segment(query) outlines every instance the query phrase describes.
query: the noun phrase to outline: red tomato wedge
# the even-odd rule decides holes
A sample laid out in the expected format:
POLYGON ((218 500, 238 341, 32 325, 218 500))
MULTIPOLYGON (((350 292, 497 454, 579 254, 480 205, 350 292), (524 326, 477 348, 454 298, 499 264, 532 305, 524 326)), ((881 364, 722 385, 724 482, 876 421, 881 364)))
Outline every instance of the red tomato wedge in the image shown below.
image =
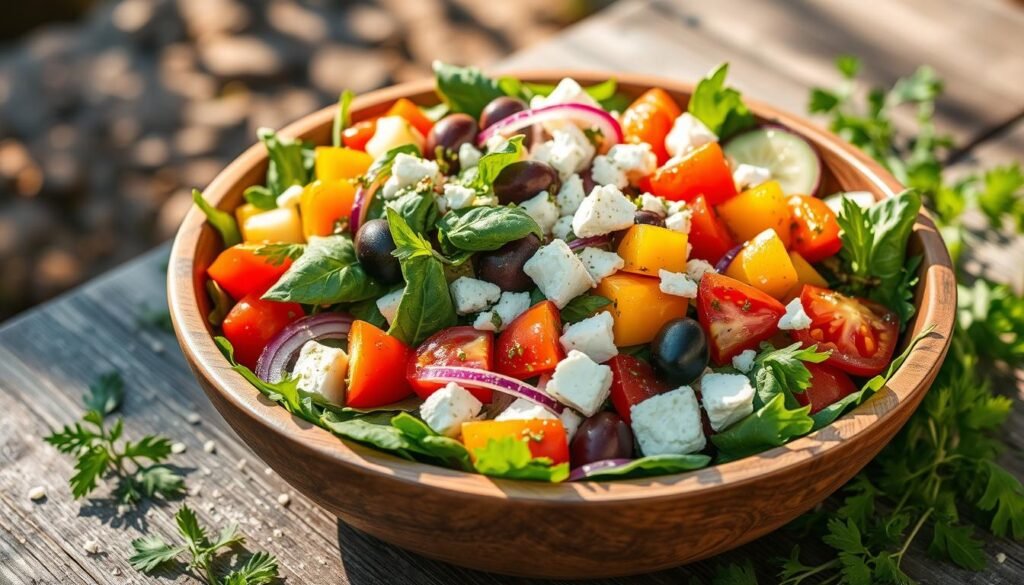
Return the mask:
POLYGON ((827 365, 808 362, 803 362, 811 375, 811 385, 801 393, 794 393, 794 397, 802 406, 811 405, 810 414, 814 414, 845 397, 857 391, 857 387, 846 373, 827 365))
POLYGON ((291 259, 285 258, 283 262, 276 265, 271 262, 267 256, 256 255, 255 251, 259 247, 240 244, 226 249, 220 253, 207 270, 207 275, 235 299, 240 299, 249 294, 261 295, 274 285, 292 263, 291 259))
POLYGON ((672 200, 692 201, 699 195, 704 195, 710 205, 718 205, 737 194, 731 172, 719 143, 711 142, 700 147, 677 162, 671 163, 657 170, 650 180, 650 189, 653 194, 672 200))
POLYGON ((650 364, 642 360, 627 354, 619 354, 606 363, 612 370, 613 380, 611 390, 611 401, 616 411, 627 423, 631 424, 631 408, 649 398, 669 390, 668 385, 658 379, 650 364))
POLYGON ((787 200, 792 213, 790 247, 810 263, 817 263, 839 252, 842 245, 839 235, 840 229, 834 212, 820 199, 807 195, 796 195, 787 200))
POLYGON ((690 206, 692 210, 691 227, 689 234, 690 254, 692 258, 702 259, 714 265, 731 249, 736 245, 729 232, 715 211, 707 202, 706 198, 702 195, 696 198, 690 206))
POLYGON ((561 332, 561 321, 559 312, 555 304, 550 301, 544 301, 534 306, 511 322, 505 330, 498 336, 495 351, 495 370, 502 374, 521 379, 527 379, 553 370, 564 355, 559 339, 561 332))
POLYGON ((376 131, 376 119, 372 119, 359 122, 347 128, 342 133, 342 142, 345 147, 357 150, 364 151, 367 143, 373 136, 376 131))
POLYGON ((629 143, 650 143, 659 165, 663 164, 670 158, 665 146, 665 140, 673 125, 675 120, 681 113, 681 109, 664 89, 652 88, 641 95, 622 113, 621 124, 625 141, 629 143))
POLYGON ((508 437, 518 438, 527 444, 533 457, 548 457, 556 464, 569 462, 569 455, 567 435, 561 420, 547 419, 533 419, 531 420, 487 421, 467 422, 462 424, 462 438, 467 450, 473 455, 476 450, 485 447, 490 440, 508 437))
POLYGON ((747 349, 756 349, 760 343, 772 337, 778 330, 778 321, 785 312, 785 308, 779 301, 749 285, 720 274, 708 273, 701 280, 697 296, 698 319, 708 336, 712 360, 719 364, 726 364, 736 355, 747 349))
POLYGON ((353 322, 349 334, 349 381, 345 405, 357 408, 372 408, 394 403, 412 394, 412 390, 405 377, 405 371, 401 364, 407 363, 411 350, 399 340, 367 322, 358 320, 353 322))
POLYGON ((835 291, 811 285, 804 285, 800 295, 801 302, 812 323, 808 329, 794 331, 792 335, 806 347, 817 343, 819 351, 832 350, 832 354, 826 363, 855 376, 869 377, 881 373, 891 361, 899 337, 899 320, 896 314, 879 304, 865 299, 849 297, 835 291))
POLYGON ((227 314, 222 325, 223 335, 233 344, 235 360, 253 370, 261 353, 272 338, 291 322, 304 315, 301 305, 294 303, 285 303, 260 299, 261 292, 244 295, 227 314))
MULTIPOLYGON (((406 376, 412 388, 420 398, 426 399, 444 384, 423 381, 417 378, 419 370, 428 366, 454 366, 480 369, 489 371, 493 369, 493 355, 494 337, 492 332, 477 330, 470 326, 459 326, 442 330, 425 340, 410 357, 407 363, 406 376)), ((466 389, 482 402, 490 404, 492 397, 492 390, 477 388, 466 389)))

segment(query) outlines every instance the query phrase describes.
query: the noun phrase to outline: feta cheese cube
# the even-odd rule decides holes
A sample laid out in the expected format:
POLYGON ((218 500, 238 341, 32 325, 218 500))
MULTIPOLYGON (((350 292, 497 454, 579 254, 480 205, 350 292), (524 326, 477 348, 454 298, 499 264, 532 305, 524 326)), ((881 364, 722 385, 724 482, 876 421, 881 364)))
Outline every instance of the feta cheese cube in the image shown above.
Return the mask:
POLYGON ((429 427, 439 434, 454 438, 460 435, 462 424, 476 419, 482 407, 482 403, 468 391, 455 383, 450 383, 431 394, 420 407, 420 416, 429 427))
POLYGON ((676 296, 693 299, 697 297, 698 289, 698 285, 695 281, 691 280, 687 274, 683 273, 678 273, 660 269, 659 274, 660 281, 659 288, 664 293, 676 296))
POLYGON ((750 372, 753 368, 756 356, 757 355, 755 351, 751 349, 747 349, 732 358, 732 365, 739 371, 745 374, 750 372))
POLYGON ((732 174, 737 190, 741 191, 745 189, 755 187, 771 179, 771 173, 769 169, 753 165, 745 164, 740 164, 735 167, 732 174))
POLYGON ((482 155, 481 151, 475 147, 472 143, 466 142, 459 147, 458 156, 461 170, 463 170, 477 166, 482 155))
POLYGON ((563 104, 579 104, 588 105, 594 107, 600 107, 599 103, 592 97, 587 92, 576 80, 566 77, 561 80, 551 92, 546 96, 534 96, 529 104, 532 109, 549 106, 563 104))
POLYGON ((501 331, 517 317, 528 310, 530 306, 530 294, 526 292, 519 293, 515 292, 503 292, 498 302, 491 310, 480 313, 474 323, 473 327, 479 330, 501 331))
POLYGON ((406 120, 400 116, 393 115, 391 116, 384 116, 377 119, 375 132, 365 146, 365 151, 374 159, 378 159, 392 149, 403 145, 410 144, 414 145, 422 151, 424 144, 424 136, 406 120))
POLYGON ((572 232, 572 215, 566 215, 558 219, 552 227, 552 236, 557 239, 566 240, 572 232))
POLYGON ((704 408, 707 413, 711 427, 716 431, 720 431, 749 415, 753 412, 753 400, 755 391, 748 377, 740 374, 708 373, 701 380, 701 391, 704 408))
POLYGON ((276 202, 277 206, 281 208, 286 207, 294 207, 299 205, 302 195, 304 191, 304 187, 300 185, 293 185, 289 187, 277 197, 276 202))
POLYGON ((488 331, 497 332, 501 330, 504 324, 498 314, 493 311, 485 311, 480 313, 479 313, 473 322, 473 328, 480 331, 488 331))
POLYGON ((665 146, 668 153, 674 157, 682 157, 710 142, 716 142, 718 138, 703 122, 688 112, 684 112, 675 120, 672 128, 665 139, 665 146))
POLYGON ((633 432, 640 446, 641 452, 646 456, 662 454, 688 454, 702 450, 707 443, 703 432, 699 405, 693 389, 688 386, 682 386, 674 390, 651 397, 631 407, 630 412, 633 432))
POLYGON ((566 353, 576 350, 585 354, 596 363, 606 362, 619 353, 614 341, 613 328, 614 320, 610 312, 600 312, 600 313, 567 326, 559 340, 566 353))
POLYGON ((630 180, 634 182, 655 172, 657 168, 657 159, 649 144, 645 143, 637 144, 618 144, 611 147, 607 155, 614 165, 626 174, 630 180))
POLYGON ((667 228, 685 234, 689 234, 691 227, 692 213, 692 209, 688 208, 684 208, 679 211, 672 213, 666 218, 665 223, 667 228))
POLYGON ((443 193, 444 205, 447 210, 456 210, 471 206, 476 198, 476 190, 465 186, 452 183, 445 183, 443 193))
POLYGON ((573 232, 580 238, 602 235, 630 227, 634 222, 635 204, 621 192, 619 188, 613 185, 597 186, 582 202, 573 217, 573 232))
POLYGON ((586 194, 584 190, 582 178, 577 174, 573 174, 564 180, 556 196, 556 202, 560 209, 561 215, 571 215, 575 213, 586 194))
POLYGON ((502 290, 496 285, 485 281, 463 276, 457 279, 449 285, 456 311, 460 315, 466 315, 484 310, 498 301, 502 290))
POLYGON ((394 322, 401 299, 404 292, 404 288, 399 288, 379 298, 376 302, 377 307, 390 326, 394 322))
POLYGON ((519 204, 522 209, 535 220, 545 235, 551 234, 554 225, 559 217, 559 208, 552 200, 552 198, 547 191, 541 191, 538 195, 519 204))
POLYGON ((600 283, 604 278, 613 274, 624 267, 625 263, 623 258, 616 253, 606 251, 596 248, 588 247, 580 254, 580 258, 584 264, 588 272, 596 284, 600 283))
POLYGON ((812 323, 812 321, 801 302, 800 297, 795 298, 786 305, 786 312, 779 320, 778 327, 782 330, 801 330, 809 328, 812 323))
POLYGON ((349 361, 347 354, 341 348, 333 347, 320 343, 314 340, 309 340, 300 349, 299 356, 291 372, 297 379, 298 388, 302 391, 319 394, 334 404, 344 405, 346 384, 345 380, 349 361))
POLYGON ((559 417, 562 422, 566 432, 568 441, 571 441, 579 427, 583 421, 583 417, 578 413, 570 408, 565 408, 559 417))
POLYGON ((567 180, 572 174, 577 173, 587 168, 596 151, 594 146, 580 129, 572 124, 553 131, 552 139, 535 147, 531 153, 532 159, 548 163, 556 170, 563 181, 567 180))
POLYGON ((436 162, 405 153, 401 153, 395 156, 391 171, 391 176, 385 183, 382 189, 382 198, 387 199, 396 198, 404 188, 414 186, 426 178, 438 185, 443 177, 436 162))
POLYGON ((705 274, 710 273, 717 273, 714 267, 706 261, 701 259, 692 259, 687 261, 685 268, 687 276, 695 282, 699 283, 705 274))
POLYGON ((620 168, 606 155, 599 155, 594 158, 591 169, 591 175, 596 185, 613 185, 621 189, 629 186, 629 180, 625 171, 620 168))
POLYGON ((540 248, 524 265, 523 270, 537 285, 543 294, 561 309, 571 300, 592 288, 594 283, 582 261, 573 252, 563 240, 555 240, 540 248))
POLYGON ((668 213, 664 199, 646 192, 641 195, 640 201, 642 210, 658 214, 664 218, 668 213))
POLYGON ((562 403, 575 409, 587 416, 592 416, 599 411, 609 396, 612 380, 611 370, 608 366, 597 364, 585 354, 576 350, 571 350, 565 359, 559 362, 546 388, 547 392, 562 403))

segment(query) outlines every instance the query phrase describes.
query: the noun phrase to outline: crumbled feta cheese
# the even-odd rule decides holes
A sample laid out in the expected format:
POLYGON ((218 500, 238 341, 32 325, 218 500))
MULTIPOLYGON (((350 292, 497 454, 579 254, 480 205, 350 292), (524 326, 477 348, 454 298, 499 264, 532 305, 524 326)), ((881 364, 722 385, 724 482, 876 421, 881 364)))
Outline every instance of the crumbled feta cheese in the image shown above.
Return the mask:
POLYGON ((782 330, 800 330, 809 328, 812 323, 811 319, 805 310, 799 297, 789 302, 786 306, 786 312, 779 320, 778 327, 782 330))
POLYGON ((464 276, 457 279, 449 285, 456 311, 460 315, 466 315, 482 311, 498 301, 502 291, 496 284, 464 276))
POLYGON ((582 178, 577 174, 574 173, 564 180, 556 196, 556 202, 560 209, 561 215, 571 215, 575 213, 586 194, 584 190, 582 178))
POLYGON ((587 92, 576 80, 566 77, 561 80, 551 92, 546 96, 534 96, 530 103, 531 109, 562 104, 582 104, 596 107, 600 107, 599 103, 592 97, 587 92))
POLYGON ((665 139, 665 146, 668 153, 674 157, 682 157, 701 146, 710 142, 716 142, 718 138, 703 122, 688 112, 684 112, 675 120, 672 128, 665 139))
POLYGON ((577 173, 587 168, 596 151, 594 146, 580 129, 573 125, 568 125, 554 131, 550 140, 535 147, 531 153, 532 159, 547 163, 555 169, 563 181, 567 180, 572 174, 577 173))
POLYGON ((591 193, 583 200, 573 218, 573 231, 577 237, 589 237, 607 234, 619 230, 627 228, 633 225, 636 208, 635 204, 621 192, 619 188, 613 185, 596 186, 591 193))
POLYGON ((173 442, 170 448, 172 454, 179 454, 184 453, 187 449, 187 445, 182 442, 173 442))
POLYGON ((613 185, 621 189, 629 186, 629 180, 625 172, 621 169, 606 155, 599 155, 594 158, 591 169, 591 175, 596 185, 613 185))
POLYGON ((995 560, 1000 564, 1004 564, 1007 559, 1007 555, 1006 554, 1002 552, 998 552, 995 556, 995 560))
POLYGON ((608 366, 597 364, 585 354, 576 350, 571 350, 565 359, 559 362, 546 388, 547 392, 562 403, 575 409, 587 416, 592 416, 600 410, 610 393, 612 378, 611 370, 608 366))
POLYGON ((771 173, 769 169, 753 165, 745 164, 739 164, 733 171, 732 176, 737 189, 742 191, 747 188, 755 187, 771 179, 771 173))
POLYGON ((491 310, 480 313, 474 323, 473 327, 479 330, 501 331, 517 317, 528 310, 530 306, 530 294, 526 292, 503 292, 498 302, 491 310))
POLYGON ((32 501, 38 501, 43 500, 47 496, 45 487, 41 486, 33 486, 27 493, 28 498, 32 501))
POLYGON ((200 423, 202 419, 200 414, 197 412, 190 412, 186 415, 186 419, 189 424, 195 425, 200 423))
POLYGON ((689 234, 691 227, 692 209, 688 208, 684 208, 674 213, 671 213, 665 220, 666 227, 671 230, 686 234, 689 234))
POLYGON ((216 452, 217 449, 215 441, 209 440, 203 444, 203 448, 204 452, 211 454, 216 452))
POLYGON ((568 441, 571 441, 579 427, 583 421, 583 417, 578 413, 570 408, 565 408, 559 417, 562 422, 566 432, 568 441))
POLYGON ((717 272, 713 266, 705 260, 699 259, 692 259, 687 261, 685 268, 687 276, 695 282, 699 283, 705 274, 717 272))
POLYGON ((756 351, 748 348, 732 358, 732 366, 744 374, 748 373, 752 370, 756 356, 756 351))
POLYGON ((517 420, 550 419, 555 419, 559 417, 546 408, 538 404, 524 398, 517 398, 504 410, 496 416, 494 420, 498 421, 517 420))
POLYGON ((642 210, 654 213, 664 217, 668 214, 664 198, 662 198, 646 192, 641 195, 640 201, 642 210))
POLYGON ((429 179, 435 183, 440 183, 443 177, 436 162, 404 153, 396 154, 391 170, 391 176, 385 183, 381 191, 383 199, 392 199, 397 197, 403 189, 415 185, 425 179, 429 179))
POLYGON ((617 253, 605 251, 597 248, 588 247, 580 254, 580 258, 596 285, 602 280, 607 277, 622 269, 625 264, 624 259, 620 257, 617 253))
POLYGON ((704 408, 707 413, 711 427, 716 431, 720 431, 745 417, 753 412, 753 400, 755 391, 748 377, 740 374, 709 373, 701 378, 701 395, 704 408))
POLYGON ((691 280, 687 274, 668 271, 669 270, 659 269, 659 276, 660 280, 659 287, 660 291, 667 294, 687 298, 693 299, 697 297, 698 289, 698 285, 695 281, 691 280))
POLYGON ((572 232, 572 215, 566 215, 558 219, 552 227, 552 237, 557 239, 566 240, 572 232))
POLYGON ((276 203, 279 208, 298 206, 302 197, 304 191, 304 187, 300 185, 292 185, 279 195, 276 200, 276 203))
POLYGON ((458 156, 460 164, 460 168, 463 170, 477 166, 482 155, 481 151, 475 147, 472 143, 466 142, 459 147, 458 156))
POLYGON ((674 390, 651 397, 631 407, 630 412, 632 430, 644 456, 663 454, 687 454, 702 450, 707 445, 703 431, 699 404, 692 388, 688 386, 682 386, 674 390))
POLYGON ((282 493, 278 495, 277 500, 278 504, 284 507, 286 507, 290 504, 291 500, 289 493, 282 493))
POLYGON ((545 235, 551 234, 553 226, 557 222, 559 215, 559 208, 552 200, 552 198, 547 191, 541 191, 538 195, 519 204, 522 209, 535 220, 545 235))
POLYGON ((390 326, 394 322, 400 302, 404 292, 404 288, 399 288, 377 299, 376 304, 378 309, 390 326))
POLYGON ((567 326, 559 340, 566 353, 576 350, 585 354, 596 363, 604 363, 619 353, 614 341, 613 328, 614 320, 610 312, 600 312, 600 313, 567 326))
POLYGON ((626 187, 631 181, 635 182, 644 177, 653 173, 657 167, 657 160, 648 143, 640 144, 619 144, 612 147, 607 154, 595 157, 592 168, 592 177, 597 184, 606 185, 613 184, 620 188, 626 187))
POLYGON ((444 206, 446 210, 456 210, 471 206, 476 198, 476 190, 465 186, 452 183, 445 183, 443 192, 444 206))
POLYGON ((365 146, 365 151, 374 159, 378 159, 392 149, 402 145, 411 144, 415 145, 422 151, 424 144, 424 136, 401 116, 394 115, 392 116, 384 116, 377 119, 375 132, 365 146))
POLYGON ((594 283, 582 261, 573 252, 563 240, 555 240, 540 248, 524 265, 523 270, 537 285, 546 298, 554 302, 559 309, 564 308, 569 301, 592 288, 594 283))
POLYGON ((349 360, 348 356, 342 348, 328 346, 311 339, 300 348, 299 356, 292 370, 292 374, 298 379, 297 383, 300 390, 321 395, 334 404, 343 405, 344 401, 346 385, 345 381, 349 360))
POLYGON ((456 383, 448 383, 446 386, 431 393, 420 407, 420 415, 430 428, 439 434, 451 437, 457 437, 461 432, 462 423, 475 420, 483 406, 481 402, 468 391, 456 383))
POLYGON ((83 545, 83 551, 90 555, 94 555, 99 554, 102 550, 100 544, 97 540, 93 539, 87 539, 83 545))

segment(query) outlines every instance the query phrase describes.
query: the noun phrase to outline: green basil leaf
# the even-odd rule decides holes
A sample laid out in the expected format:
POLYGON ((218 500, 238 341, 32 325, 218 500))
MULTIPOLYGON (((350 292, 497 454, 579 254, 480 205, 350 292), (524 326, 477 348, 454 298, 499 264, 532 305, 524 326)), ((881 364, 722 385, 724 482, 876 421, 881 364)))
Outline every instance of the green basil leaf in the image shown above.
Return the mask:
POLYGON ((439 212, 436 201, 432 194, 426 193, 409 192, 390 202, 385 205, 400 214, 412 230, 419 234, 425 234, 431 229, 438 218, 439 212))
POLYGON ((385 451, 393 453, 401 457, 412 460, 413 458, 409 451, 411 446, 402 431, 388 424, 379 424, 362 417, 343 419, 331 412, 327 412, 318 420, 319 424, 334 434, 342 437, 372 446, 385 451))
POLYGON ((332 127, 332 143, 334 147, 343 147, 342 136, 343 131, 351 125, 350 107, 352 99, 355 97, 353 92, 347 89, 340 93, 337 110, 332 127))
POLYGON ((506 142, 502 148, 488 153, 481 157, 477 165, 469 169, 463 178, 464 184, 481 192, 485 192, 490 190, 495 180, 502 170, 509 165, 524 158, 523 135, 516 135, 506 142))
POLYGON ((369 323, 380 329, 386 329, 388 326, 386 319, 381 313, 376 303, 376 299, 373 298, 351 304, 347 310, 358 319, 369 323))
POLYGON ((762 407, 778 394, 783 394, 787 408, 796 408, 800 406, 793 394, 801 393, 810 386, 811 375, 803 362, 820 363, 828 359, 831 352, 818 352, 816 345, 804 349, 799 342, 777 350, 769 344, 762 344, 762 351, 755 359, 754 365, 749 375, 756 389, 754 409, 762 407))
POLYGON ((464 445, 456 439, 440 435, 434 431, 423 421, 407 413, 403 412, 396 415, 391 421, 391 425, 401 431, 405 436, 410 445, 410 450, 422 456, 448 467, 468 471, 472 469, 469 454, 464 445))
POLYGON ((711 460, 709 456, 701 454, 687 454, 683 455, 671 454, 663 454, 644 457, 615 468, 599 470, 592 472, 588 475, 588 480, 603 480, 628 479, 659 476, 683 472, 702 468, 707 466, 711 460))
POLYGON ((807 434, 814 426, 814 420, 808 415, 810 406, 794 409, 790 409, 785 406, 785 397, 781 394, 777 394, 767 404, 723 431, 711 436, 711 441, 719 448, 718 462, 724 462, 739 459, 783 444, 794 438, 807 434))
POLYGON ((380 296, 386 289, 368 276, 357 260, 352 240, 345 235, 311 237, 304 253, 291 266, 274 286, 263 295, 263 299, 319 305, 358 301, 380 296))
POLYGON ((276 196, 265 186, 250 186, 244 190, 243 196, 247 202, 262 210, 268 210, 277 208, 276 196))
POLYGON ((571 300, 560 312, 561 318, 563 323, 576 323, 596 314, 599 310, 611 304, 613 302, 606 297, 595 294, 585 294, 571 300))
POLYGON ((728 64, 724 62, 698 83, 688 105, 688 111, 702 122, 722 140, 727 138, 755 124, 754 116, 743 101, 740 93, 736 89, 725 87, 725 81, 728 71, 728 64))
POLYGON ((543 238, 543 233, 534 219, 521 208, 517 206, 493 207, 484 206, 465 209, 446 214, 436 223, 445 243, 457 249, 471 252, 496 250, 506 243, 534 234, 539 238, 543 238))
POLYGON ((208 203, 204 198, 202 192, 197 189, 193 189, 192 194, 194 202, 206 216, 208 222, 217 230, 221 237, 225 247, 230 247, 240 243, 242 240, 237 223, 233 215, 229 213, 215 208, 208 203))
POLYGON ((460 67, 434 60, 433 66, 436 82, 436 89, 439 96, 448 106, 452 112, 464 112, 478 119, 484 107, 494 99, 505 95, 497 81, 485 75, 480 69, 473 67, 460 67))
POLYGON ((475 469, 480 473, 495 477, 541 481, 546 481, 554 483, 565 481, 568 477, 569 471, 567 462, 555 466, 550 458, 542 457, 534 458, 525 442, 515 437, 504 437, 500 439, 490 439, 485 446, 477 449, 473 452, 475 469))
POLYGON ((257 131, 258 138, 266 147, 269 157, 269 161, 266 180, 269 191, 276 197, 292 186, 297 185, 303 186, 310 182, 315 158, 312 145, 297 139, 281 137, 272 129, 262 128, 257 131))

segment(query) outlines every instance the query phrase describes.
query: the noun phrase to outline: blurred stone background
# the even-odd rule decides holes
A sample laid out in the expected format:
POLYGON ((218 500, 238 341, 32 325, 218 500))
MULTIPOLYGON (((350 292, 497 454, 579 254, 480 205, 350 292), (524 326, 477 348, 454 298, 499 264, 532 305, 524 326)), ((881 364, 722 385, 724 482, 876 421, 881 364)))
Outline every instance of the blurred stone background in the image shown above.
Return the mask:
POLYGON ((5 3, 0 10, 0 320, 114 266, 171 237, 190 204, 190 188, 205 186, 231 159, 255 141, 256 127, 279 127, 335 100, 343 88, 361 91, 429 75, 433 58, 481 66, 555 33, 560 28, 608 4, 609 0, 190 0, 35 0, 5 3))

